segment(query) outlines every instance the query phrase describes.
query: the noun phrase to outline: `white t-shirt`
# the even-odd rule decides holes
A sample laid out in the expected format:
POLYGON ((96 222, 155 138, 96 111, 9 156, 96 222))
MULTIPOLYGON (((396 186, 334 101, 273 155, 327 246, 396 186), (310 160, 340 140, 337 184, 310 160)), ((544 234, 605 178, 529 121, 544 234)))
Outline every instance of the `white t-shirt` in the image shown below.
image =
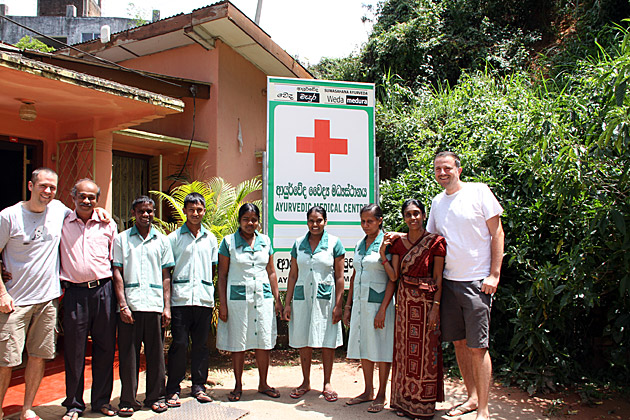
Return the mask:
POLYGON ((47 206, 45 211, 41 213, 35 213, 27 210, 21 202, 6 208, 0 212, 0 247, 4 263, 7 269, 12 275, 12 279, 5 281, 5 285, 16 306, 30 305, 47 302, 60 296, 61 292, 59 277, 59 246, 62 226, 65 217, 70 211, 64 204, 57 200, 53 200, 47 206))
POLYGON ((427 226, 429 232, 438 234, 446 238, 447 250, 443 275, 445 279, 456 281, 471 281, 483 279, 490 274, 491 258, 491 236, 485 221, 502 213, 503 209, 496 198, 487 185, 480 183, 463 183, 463 188, 451 195, 447 195, 445 191, 437 195, 433 200, 427 226))

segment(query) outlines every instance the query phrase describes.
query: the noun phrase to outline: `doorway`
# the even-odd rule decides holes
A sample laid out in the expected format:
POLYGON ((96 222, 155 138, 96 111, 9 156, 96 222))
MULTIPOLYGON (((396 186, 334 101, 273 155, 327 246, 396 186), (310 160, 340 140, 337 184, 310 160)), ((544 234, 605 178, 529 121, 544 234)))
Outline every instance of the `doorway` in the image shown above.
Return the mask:
POLYGON ((28 184, 32 171, 42 165, 42 154, 43 148, 42 143, 38 141, 4 136, 0 136, 0 177, 4 180, 3 185, 3 192, 0 196, 0 209, 3 209, 20 201, 28 200, 30 196, 28 189, 28 184))
POLYGON ((112 211, 113 217, 117 224, 120 232, 124 231, 132 226, 130 214, 132 202, 140 195, 147 195, 149 187, 149 156, 139 155, 116 151, 114 151, 112 158, 113 162, 112 175, 113 184, 112 199, 112 211))

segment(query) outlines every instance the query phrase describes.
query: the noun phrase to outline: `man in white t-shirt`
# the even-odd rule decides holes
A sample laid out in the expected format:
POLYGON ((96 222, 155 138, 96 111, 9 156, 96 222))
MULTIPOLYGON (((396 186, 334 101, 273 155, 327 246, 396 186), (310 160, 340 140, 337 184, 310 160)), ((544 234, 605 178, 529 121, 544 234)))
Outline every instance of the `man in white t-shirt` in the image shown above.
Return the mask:
POLYGON ((25 391, 21 419, 34 419, 38 417, 32 410, 33 401, 44 373, 45 359, 53 359, 55 352, 55 328, 57 317, 57 299, 61 294, 58 251, 64 216, 71 211, 55 198, 58 176, 49 168, 41 168, 34 171, 28 187, 32 194, 28 201, 18 203, 0 212, 0 247, 4 264, 11 276, 0 280, 0 405, 2 403, 10 382, 13 367, 22 364, 22 353, 25 346, 29 355, 25 373, 25 391))
POLYGON ((491 360, 488 350, 491 301, 499 282, 504 246, 504 234, 500 218, 503 210, 496 198, 487 185, 480 183, 467 183, 460 180, 462 170, 459 157, 453 152, 440 152, 435 156, 434 167, 436 180, 445 190, 433 199, 427 227, 428 231, 446 237, 447 251, 443 276, 443 289, 441 303, 441 327, 443 340, 453 342, 459 367, 468 393, 467 401, 453 407, 447 412, 447 416, 459 416, 477 409, 477 419, 489 419, 488 399, 492 370, 491 360))

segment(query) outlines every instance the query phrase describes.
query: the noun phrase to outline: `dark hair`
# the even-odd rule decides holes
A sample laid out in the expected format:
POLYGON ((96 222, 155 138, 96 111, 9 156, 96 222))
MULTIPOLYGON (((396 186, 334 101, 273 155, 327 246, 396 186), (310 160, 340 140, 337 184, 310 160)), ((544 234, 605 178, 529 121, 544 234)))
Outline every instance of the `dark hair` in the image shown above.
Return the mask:
POLYGON ((98 199, 100 196, 101 190, 100 188, 92 179, 88 178, 82 178, 75 183, 71 190, 71 194, 73 197, 77 197, 78 191, 78 185, 84 182, 89 182, 96 186, 97 187, 97 191, 96 198, 98 199))
POLYGON ((155 204, 154 200, 147 196, 143 195, 138 197, 132 202, 131 209, 133 211, 135 211, 136 206, 147 203, 152 205, 155 209, 155 204))
POLYGON ((455 165, 458 168, 462 167, 461 166, 461 161, 459 157, 456 153, 449 151, 441 151, 436 154, 434 158, 434 162, 437 158, 446 157, 451 157, 454 159, 455 165))
MULTIPOLYGON (((383 213, 381 209, 377 204, 372 203, 364 206, 360 211, 360 215, 361 215, 366 212, 371 212, 375 218, 383 218, 383 213)), ((383 228, 382 227, 382 221, 379 225, 379 229, 383 228)))
POLYGON ((31 181, 34 185, 37 182, 39 174, 43 172, 43 173, 47 173, 58 177, 58 174, 53 170, 49 168, 45 167, 41 167, 36 169, 32 172, 31 181))
POLYGON ((406 210, 410 205, 414 205, 418 207, 424 215, 425 213, 425 208, 424 206, 419 200, 415 199, 407 199, 403 204, 401 210, 402 215, 404 216, 406 210))
POLYGON ((204 198, 200 193, 194 192, 193 192, 189 194, 184 198, 184 203, 183 207, 186 208, 187 204, 201 204, 205 209, 206 203, 204 198))
POLYGON ((251 203, 244 203, 239 209, 238 216, 238 220, 240 224, 241 219, 246 213, 250 212, 254 212, 258 218, 259 220, 260 218, 260 211, 258 207, 255 204, 251 203))
POLYGON ((307 219, 313 212, 319 213, 323 216, 324 220, 327 220, 327 216, 326 211, 323 207, 319 206, 312 206, 307 212, 307 219))

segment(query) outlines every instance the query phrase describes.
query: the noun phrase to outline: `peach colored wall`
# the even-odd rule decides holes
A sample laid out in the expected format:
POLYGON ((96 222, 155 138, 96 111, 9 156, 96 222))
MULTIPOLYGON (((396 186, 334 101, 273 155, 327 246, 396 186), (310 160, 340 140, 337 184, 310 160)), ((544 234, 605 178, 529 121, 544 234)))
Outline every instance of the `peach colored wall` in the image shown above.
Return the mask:
POLYGON ((219 52, 219 76, 217 85, 212 87, 219 100, 217 117, 218 125, 217 135, 218 139, 217 153, 220 157, 218 164, 218 174, 234 185, 258 175, 262 175, 262 164, 258 163, 255 156, 256 151, 266 150, 266 120, 267 106, 266 89, 267 79, 264 73, 228 46, 218 41, 216 45, 219 52), (237 137, 239 120, 240 120, 243 142, 242 152, 239 152, 237 137))
MULTIPOLYGON (((209 100, 203 99, 196 99, 195 131, 194 140, 208 143, 209 147, 205 155, 193 150, 187 164, 195 163, 197 167, 208 167, 205 172, 208 177, 217 175, 217 124, 218 102, 215 89, 218 83, 218 61, 219 54, 217 49, 208 51, 195 44, 125 61, 121 64, 132 68, 212 83, 209 100)), ((190 140, 192 132, 193 110, 193 98, 180 98, 185 102, 185 108, 183 113, 170 115, 162 119, 157 120, 134 127, 141 130, 190 140)), ((179 153, 171 153, 163 156, 163 165, 165 177, 171 174, 173 169, 184 162, 186 149, 179 153)), ((165 188, 170 185, 170 181, 164 179, 165 188)))
POLYGON ((96 159, 95 178, 94 180, 101 189, 101 194, 99 198, 99 205, 111 213, 113 204, 112 189, 112 135, 111 131, 103 131, 96 134, 96 149, 95 154, 96 159))

